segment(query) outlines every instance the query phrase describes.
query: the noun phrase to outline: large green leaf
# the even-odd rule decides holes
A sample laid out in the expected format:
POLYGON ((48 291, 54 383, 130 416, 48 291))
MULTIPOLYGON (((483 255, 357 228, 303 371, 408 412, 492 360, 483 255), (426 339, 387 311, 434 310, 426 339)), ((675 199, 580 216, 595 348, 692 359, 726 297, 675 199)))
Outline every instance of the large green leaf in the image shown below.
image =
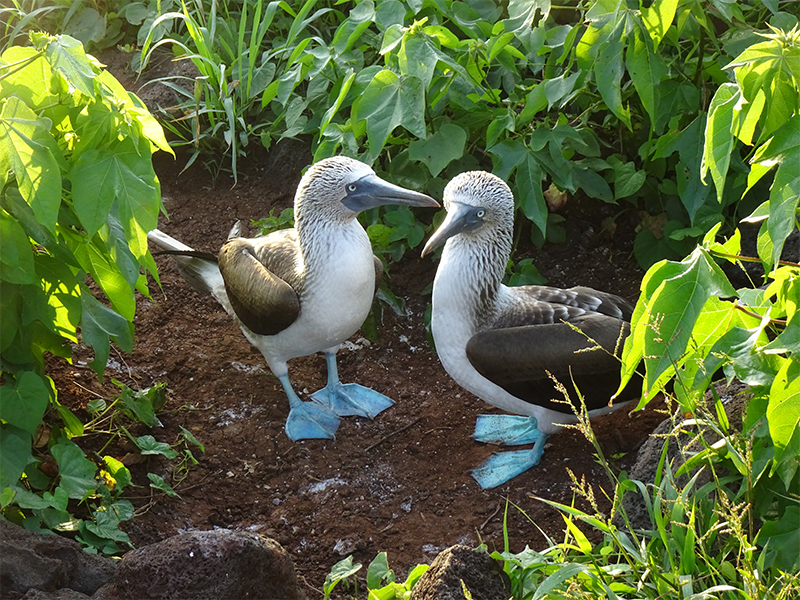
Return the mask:
POLYGON ((532 28, 535 23, 545 21, 550 12, 551 4, 551 0, 509 0, 507 9, 508 13, 508 18, 503 21, 506 32, 523 32, 532 28), (537 20, 537 11, 540 15, 537 20))
POLYGON ((376 74, 361 96, 353 105, 354 121, 366 120, 367 133, 371 155, 377 158, 388 137, 397 126, 402 126, 422 140, 426 137, 424 116, 425 112, 424 94, 421 81, 416 77, 402 77, 387 69, 385 69, 376 74))
POLYGON ((675 16, 678 4, 678 0, 655 0, 649 7, 641 9, 642 19, 650 36, 653 41, 654 49, 657 50, 658 46, 665 36, 675 16))
POLYGON ((787 487, 798 471, 797 457, 800 456, 800 363, 793 357, 788 359, 784 359, 782 368, 775 377, 770 389, 770 398, 767 412, 770 434, 775 445, 775 456, 776 468, 787 487))
POLYGON ((439 60, 437 49, 432 43, 432 38, 422 31, 415 28, 410 28, 403 37, 400 48, 397 54, 398 64, 401 75, 417 77, 422 83, 422 88, 427 90, 434 75, 436 66, 439 60))
POLYGON ((133 141, 125 139, 115 148, 106 150, 100 149, 87 151, 80 156, 68 174, 72 185, 73 201, 76 213, 89 236, 93 236, 106 221, 114 200, 118 203, 121 221, 128 237, 134 255, 143 257, 142 246, 146 249, 146 231, 143 239, 139 239, 139 230, 143 227, 149 231, 157 226, 158 208, 158 191, 149 156, 143 158, 133 141))
POLYGON ((61 172, 55 155, 60 153, 50 133, 51 123, 49 119, 39 117, 16 97, 10 97, 5 103, 0 114, 0 154, 7 158, 0 162, 13 169, 19 189, 26 201, 32 208, 39 222, 51 232, 55 233, 55 226, 61 201, 61 172))
POLYGON ((2 268, 0 275, 3 281, 19 284, 37 284, 36 275, 34 270, 33 249, 25 232, 18 222, 4 210, 0 209, 0 264, 2 268))
POLYGON ((774 264, 781 256, 785 240, 795 228, 795 216, 800 198, 800 113, 786 123, 773 137, 765 148, 760 148, 752 162, 762 162, 773 161, 779 163, 771 188, 769 203, 769 216, 767 220, 767 226, 774 249, 770 262, 774 264))
POLYGON ((68 83, 90 98, 94 98, 94 79, 97 74, 85 52, 84 48, 81 42, 67 35, 60 35, 49 39, 45 52, 53 70, 58 71, 64 76, 68 83))
POLYGON ((525 216, 535 224, 543 235, 546 235, 547 217, 547 208, 542 189, 542 184, 545 174, 533 153, 529 151, 518 166, 515 181, 517 192, 517 200, 525 216))
POLYGON ((36 267, 36 274, 51 312, 51 318, 42 320, 43 324, 57 334, 76 344, 77 340, 77 327, 80 322, 81 314, 80 292, 77 278, 70 268, 62 262, 46 254, 38 254, 35 259, 36 267))
POLYGON ((7 423, 0 423, 0 490, 4 489, 15 484, 22 475, 26 467, 33 459, 31 449, 32 437, 28 432, 7 423))
POLYGON ((462 157, 467 137, 466 131, 461 127, 453 123, 445 123, 431 136, 424 140, 414 140, 409 145, 409 157, 413 160, 421 161, 427 165, 431 175, 435 177, 452 161, 462 157))
POLYGON ((717 200, 721 203, 732 150, 734 146, 734 133, 733 128, 735 109, 741 97, 736 84, 724 84, 717 89, 711 103, 706 124, 703 157, 700 176, 705 179, 706 172, 710 171, 717 193, 717 200))
POLYGON ((62 440, 51 448, 51 452, 59 467, 59 484, 71 499, 81 499, 88 491, 96 489, 97 483, 95 479, 97 467, 93 462, 87 459, 83 451, 72 441, 62 440))
POLYGON ((86 287, 81 284, 82 317, 81 330, 83 342, 87 345, 92 347, 96 356, 89 366, 102 377, 110 352, 109 336, 126 352, 132 352, 132 326, 126 319, 116 312, 97 301, 86 287))
POLYGON ((6 383, 0 387, 0 418, 9 424, 17 427, 33 436, 36 432, 47 407, 50 397, 49 389, 41 377, 32 371, 22 371, 18 373, 15 381, 6 383))
POLYGON ((775 566, 787 573, 797 573, 800 568, 800 554, 797 550, 800 546, 800 507, 789 505, 780 519, 776 520, 768 520, 764 522, 760 530, 756 541, 761 545, 776 552, 775 566))
POLYGON ((622 56, 624 45, 623 37, 625 30, 626 19, 621 18, 613 29, 608 35, 600 47, 594 67, 595 80, 598 90, 606 105, 627 127, 631 130, 630 110, 622 106, 621 85, 623 66, 622 56))
POLYGON ((658 122, 658 116, 656 112, 658 105, 658 84, 664 69, 660 62, 659 55, 651 52, 638 28, 634 29, 627 47, 625 63, 629 75, 645 110, 650 118, 653 127, 658 122))
POLYGON ((662 374, 673 365, 679 364, 683 356, 699 315, 710 297, 734 297, 736 293, 721 270, 702 248, 698 248, 682 262, 663 261, 650 268, 642 282, 642 291, 632 316, 633 332, 626 340, 622 358, 624 375, 622 389, 643 359, 646 370, 644 390, 649 391, 662 374))

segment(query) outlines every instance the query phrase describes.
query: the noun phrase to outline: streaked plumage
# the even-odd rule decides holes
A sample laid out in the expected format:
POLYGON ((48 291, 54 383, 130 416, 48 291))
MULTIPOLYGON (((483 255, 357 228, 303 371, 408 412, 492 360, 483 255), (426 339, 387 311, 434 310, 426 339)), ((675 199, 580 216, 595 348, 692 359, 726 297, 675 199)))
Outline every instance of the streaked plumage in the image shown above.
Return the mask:
POLYGON ((485 172, 468 172, 455 177, 445 188, 444 203, 448 216, 424 247, 423 256, 445 243, 433 288, 432 333, 442 365, 459 385, 492 405, 521 417, 506 415, 480 416, 474 438, 487 442, 507 444, 537 443, 531 451, 496 454, 473 474, 483 487, 494 487, 540 462, 546 436, 557 431, 559 423, 574 422, 575 416, 547 375, 547 370, 570 390, 572 379, 584 395, 591 416, 602 414, 621 405, 607 406, 619 382, 619 363, 613 354, 628 333, 632 307, 620 297, 583 287, 561 289, 545 286, 507 287, 501 283, 512 247, 514 201, 510 189, 500 178, 485 172), (565 322, 572 324, 603 347, 585 351, 595 345, 565 322))
POLYGON ((286 424, 287 435, 293 440, 320 437, 332 438, 341 416, 356 414, 371 417, 392 404, 385 396, 356 384, 339 384, 335 356, 339 345, 358 330, 369 312, 375 288, 376 274, 380 264, 373 255, 367 234, 356 219, 358 212, 379 205, 439 206, 432 198, 388 183, 377 177, 368 165, 346 157, 333 157, 313 165, 303 177, 295 195, 295 228, 252 239, 234 237, 226 241, 217 257, 194 250, 157 230, 150 232, 147 239, 160 249, 174 255, 180 272, 194 288, 211 293, 234 319, 250 342, 260 350, 272 371, 281 380, 292 409, 286 424), (300 401, 289 382, 287 360, 321 351, 325 353, 328 366, 328 386, 312 395, 315 403, 300 401))

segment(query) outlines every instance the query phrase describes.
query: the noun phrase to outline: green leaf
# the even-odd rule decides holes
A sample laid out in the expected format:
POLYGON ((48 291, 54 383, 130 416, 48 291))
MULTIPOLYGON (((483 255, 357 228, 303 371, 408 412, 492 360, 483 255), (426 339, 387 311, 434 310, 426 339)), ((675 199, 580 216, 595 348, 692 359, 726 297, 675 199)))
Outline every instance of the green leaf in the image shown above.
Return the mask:
POLYGON ((202 452, 206 452, 203 444, 201 444, 191 432, 182 426, 179 426, 181 430, 183 436, 185 440, 194 445, 198 447, 202 452))
POLYGON ((776 552, 777 556, 775 562, 776 567, 787 573, 796 573, 800 567, 800 553, 796 552, 800 544, 800 507, 790 505, 785 508, 783 516, 777 520, 765 520, 761 528, 756 540, 759 545, 764 546, 776 552))
POLYGON ((546 235, 547 219, 547 208, 542 189, 542 185, 545 175, 533 153, 529 151, 517 168, 515 182, 518 192, 517 198, 521 209, 527 218, 537 226, 543 235, 546 235))
POLYGON ((615 174, 614 187, 614 199, 618 200, 633 195, 639 191, 644 183, 646 178, 646 171, 637 171, 634 161, 624 163, 620 162, 613 165, 615 174))
POLYGON ((649 8, 641 8, 642 18, 653 41, 654 50, 657 50, 658 46, 665 36, 674 19, 678 4, 678 0, 655 0, 649 8))
POLYGON ((800 456, 800 363, 794 358, 783 360, 783 365, 771 385, 769 404, 767 410, 767 418, 771 437, 775 446, 775 457, 776 469, 787 487, 796 474, 798 469, 797 457, 800 456))
POLYGON ((162 477, 154 473, 148 473, 147 475, 151 482, 150 486, 161 491, 165 493, 172 498, 180 498, 179 494, 168 484, 165 481, 162 477))
POLYGON ((342 580, 352 576, 360 570, 362 566, 360 563, 353 563, 353 557, 349 556, 334 565, 326 577, 323 587, 324 593, 324 598, 327 600, 335 587, 342 580))
POLYGON ((541 582, 532 597, 532 600, 538 600, 558 589, 569 579, 587 570, 583 565, 576 563, 568 563, 562 565, 556 571, 541 582))
POLYGON ((717 90, 711 102, 705 129, 705 140, 700 175, 701 179, 705 179, 705 175, 710 169, 717 193, 717 201, 721 203, 731 154, 734 146, 734 133, 733 128, 735 108, 741 97, 737 86, 733 84, 723 84, 717 90))
POLYGON ((27 432, 32 436, 36 434, 37 428, 43 417, 50 399, 50 391, 48 386, 41 377, 32 371, 19 371, 13 383, 6 379, 6 383, 0 386, 0 418, 4 421, 27 432))
POLYGON ((632 43, 628 44, 625 63, 633 84, 645 110, 650 118, 652 128, 658 121, 657 109, 658 103, 658 85, 661 76, 655 71, 664 69, 657 66, 658 55, 651 52, 637 27, 632 34, 632 43))
MULTIPOLYGON (((103 461, 107 464, 107 469, 110 474, 117 482, 116 489, 121 490, 130 485, 132 480, 130 472, 121 461, 109 456, 104 456, 103 461)), ((132 513, 131 516, 126 518, 132 518, 132 513)))
POLYGON ((120 520, 114 511, 104 510, 98 510, 93 513, 96 523, 86 522, 86 528, 99 537, 125 543, 132 545, 127 534, 119 529, 120 520))
POLYGON ((33 257, 33 249, 27 235, 16 219, 12 217, 4 210, 0 209, 0 264, 1 268, 0 275, 4 281, 23 285, 32 285, 37 283, 33 257))
POLYGON ((0 489, 4 489, 15 484, 21 477, 27 465, 31 463, 34 459, 31 452, 32 438, 28 432, 7 423, 0 423, 0 489))
POLYGON ((462 157, 467 139, 467 132, 461 127, 452 123, 445 123, 431 136, 423 140, 414 140, 409 145, 409 158, 425 163, 433 177, 437 176, 449 163, 462 157))
POLYGON ((77 344, 77 329, 81 316, 80 290, 76 276, 67 265, 47 254, 42 254, 35 255, 35 272, 45 296, 48 306, 51 310, 47 318, 41 318, 42 323, 54 333, 77 344))
POLYGON ((644 360, 646 371, 644 390, 649 391, 659 377, 674 364, 678 364, 683 356, 699 315, 710 297, 734 297, 736 293, 721 270, 702 248, 698 248, 682 262, 661 261, 649 269, 641 284, 642 292, 635 308, 632 320, 632 334, 626 339, 622 358, 624 375, 620 390, 622 390, 641 361, 644 360))
POLYGON ((353 105, 354 121, 366 120, 367 133, 371 156, 378 157, 388 137, 397 126, 401 126, 422 140, 426 137, 424 116, 425 112, 424 93, 420 79, 413 77, 400 77, 388 69, 384 69, 375 75, 360 98, 353 105))
MULTIPOLYGON (((131 208, 132 216, 141 222, 140 227, 150 230, 157 226, 158 207, 155 203, 155 212, 151 209, 135 210, 142 205, 144 200, 154 198, 157 193, 152 179, 142 177, 141 160, 133 141, 125 140, 112 150, 90 150, 81 155, 75 162, 68 176, 72 184, 75 211, 89 237, 93 236, 106 221, 114 200, 120 204, 120 213, 125 206, 131 208)), ((128 225, 121 213, 120 219, 124 225, 128 225)), ((134 251, 135 256, 143 256, 134 251)), ((126 231, 129 235, 131 230, 126 231)))
POLYGON ((401 76, 412 76, 418 78, 422 83, 422 90, 428 89, 435 72, 435 68, 439 60, 437 49, 433 45, 429 36, 424 32, 411 27, 403 37, 400 49, 397 54, 398 65, 401 76))
POLYGON ((89 366, 102 378, 110 352, 109 336, 126 352, 132 352, 132 326, 127 320, 116 312, 97 301, 86 287, 81 285, 82 320, 81 327, 82 338, 84 343, 93 348, 95 355, 94 359, 89 366))
POLYGON ((64 76, 68 83, 90 98, 94 98, 94 79, 96 74, 84 50, 83 43, 67 35, 60 35, 51 38, 46 47, 46 55, 53 69, 60 72, 64 76))
POLYGON ((393 571, 389 568, 387 554, 386 552, 380 552, 370 564, 368 568, 367 576, 366 580, 368 589, 375 589, 381 586, 383 582, 390 583, 395 582, 395 576, 393 571))
POLYGON ((0 154, 8 158, 0 162, 13 169, 20 192, 32 209, 40 224, 53 234, 61 201, 61 170, 56 158, 60 151, 50 133, 51 123, 49 119, 39 117, 16 97, 9 97, 0 111, 0 154))
POLYGON ((622 55, 624 46, 623 39, 624 27, 626 20, 622 17, 600 47, 597 59, 593 67, 597 88, 607 107, 630 129, 632 128, 630 118, 630 110, 622 106, 621 89, 621 83, 623 67, 622 55))
POLYGON ((86 493, 96 489, 97 485, 95 477, 97 466, 85 456, 84 452, 72 441, 62 440, 51 448, 51 452, 57 463, 59 468, 60 485, 71 499, 81 499, 86 493))
POLYGON ((134 442, 140 450, 143 455, 162 455, 166 458, 171 460, 177 457, 178 453, 169 446, 169 444, 162 442, 158 442, 152 435, 145 435, 133 439, 134 442))
POLYGON ((506 31, 511 32, 521 32, 531 29, 535 23, 545 21, 549 14, 551 6, 551 0, 509 0, 508 5, 508 18, 503 21, 506 31), (537 11, 541 15, 537 20, 537 11))

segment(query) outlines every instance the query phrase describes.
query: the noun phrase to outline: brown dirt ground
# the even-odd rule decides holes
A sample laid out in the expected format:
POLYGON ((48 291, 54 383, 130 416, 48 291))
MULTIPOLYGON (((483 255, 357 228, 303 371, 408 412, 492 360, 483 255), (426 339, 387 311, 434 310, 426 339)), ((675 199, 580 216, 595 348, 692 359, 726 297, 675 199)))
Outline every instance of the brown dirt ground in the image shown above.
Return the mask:
MULTIPOLYGON (((570 504, 574 497, 567 468, 594 485, 609 487, 590 444, 574 429, 552 436, 541 464, 497 489, 482 492, 468 472, 498 448, 470 440, 476 416, 495 409, 460 389, 444 371, 426 339, 423 314, 431 299, 424 291, 433 280, 437 262, 412 252, 390 269, 389 287, 408 302, 408 318, 385 310, 378 341, 364 347, 359 333, 352 338, 356 349, 341 349, 338 356, 342 382, 355 381, 389 395, 397 404, 374 419, 344 418, 335 441, 311 440, 291 443, 283 429, 289 406, 280 385, 260 356, 213 298, 197 294, 180 279, 166 256, 158 258, 163 293, 151 280, 152 299, 139 296, 135 321, 136 347, 131 355, 113 351, 103 385, 86 365, 92 353, 79 345, 72 363, 51 361, 60 401, 86 416, 80 407, 98 394, 111 398, 116 391, 112 377, 139 390, 165 381, 169 399, 160 419, 162 426, 148 432, 161 441, 176 441, 183 425, 205 446, 205 453, 194 452, 200 461, 176 487, 181 499, 171 499, 148 488, 148 469, 175 483, 173 466, 157 459, 130 466, 138 487, 127 494, 140 513, 126 528, 136 547, 191 529, 227 528, 252 530, 275 539, 291 554, 309 597, 317 597, 331 565, 351 554, 366 566, 378 552, 387 551, 390 565, 402 577, 418 563, 430 563, 439 551, 456 543, 502 550, 504 508, 509 500, 508 531, 512 551, 546 546, 542 531, 559 542, 565 524, 557 512, 532 496, 570 504)), ((289 142, 270 152, 254 151, 240 167, 239 184, 221 176, 215 183, 199 164, 180 174, 183 161, 157 155, 156 166, 169 219, 163 218, 160 228, 196 248, 216 252, 235 220, 256 219, 291 205, 294 189, 310 157, 305 144, 289 142)), ((619 213, 620 207, 573 200, 565 208, 567 242, 538 249, 523 243, 515 258, 531 257, 551 286, 587 285, 636 299, 641 272, 632 257, 634 215, 621 215, 615 234, 598 235, 602 218, 619 213)), ((595 421, 595 432, 616 469, 630 469, 638 447, 664 416, 653 411, 634 413, 619 411, 595 421)), ((324 386, 326 371, 322 354, 292 360, 289 374, 301 397, 324 386)), ((106 451, 123 457, 129 449, 114 445, 106 451)), ((595 490, 602 508, 609 509, 600 489, 595 490)))

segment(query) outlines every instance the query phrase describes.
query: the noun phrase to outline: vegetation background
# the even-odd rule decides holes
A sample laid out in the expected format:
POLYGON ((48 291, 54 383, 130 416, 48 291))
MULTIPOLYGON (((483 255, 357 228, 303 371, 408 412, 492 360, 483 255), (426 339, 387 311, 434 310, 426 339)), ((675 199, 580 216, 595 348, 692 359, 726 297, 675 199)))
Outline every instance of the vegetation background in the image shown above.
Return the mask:
MULTIPOLYGON (((666 461, 655 483, 630 481, 608 470, 617 485, 613 511, 625 515, 619 499, 627 492, 645 497, 652 527, 643 531, 617 527, 609 517, 564 507, 567 538, 542 552, 500 553, 519 598, 561 597, 565 588, 595 597, 658 597, 795 598, 800 570, 800 368, 797 357, 800 290, 798 258, 783 256, 785 242, 796 231, 800 183, 800 38, 797 3, 790 0, 597 0, 556 7, 548 0, 297 2, 15 2, 1 11, 3 24, 0 65, 0 357, 4 382, 0 388, 0 504, 4 517, 34 529, 76 530, 80 541, 95 552, 120 553, 129 541, 118 525, 134 515, 122 493, 131 478, 125 466, 101 452, 88 457, 77 442, 89 434, 130 438, 143 454, 159 454, 188 469, 200 444, 189 432, 173 445, 127 432, 129 422, 152 423, 163 402, 163 389, 136 391, 121 386, 118 398, 97 400, 90 423, 82 423, 63 405, 45 367, 47 354, 68 357, 79 339, 96 352, 92 366, 102 378, 112 342, 125 351, 133 345, 134 291, 147 294, 146 273, 159 280, 145 240, 162 207, 150 154, 182 146, 189 165, 199 160, 219 176, 238 177, 237 162, 253 143, 268 148, 283 137, 310 137, 315 159, 342 153, 360 158, 397 183, 439 196, 449 177, 471 168, 488 169, 509 181, 534 245, 563 241, 565 231, 555 208, 576 193, 638 216, 635 257, 647 270, 622 361, 623 379, 644 363, 643 406, 672 379, 679 431, 690 424, 717 435, 674 474, 666 461), (138 68, 145 69, 158 51, 192 63, 196 75, 165 79, 177 100, 154 116, 86 53, 127 44, 138 68), (740 430, 733 428, 709 383, 718 370, 749 385, 752 396, 740 430), (719 265, 754 261, 764 268, 744 286, 734 286, 719 265), (753 253, 743 257, 739 222, 760 226, 753 253), (711 484, 677 485, 674 475, 697 469, 712 473, 711 484), (594 545, 574 525, 581 520, 603 532, 605 541, 594 545), (41 466, 49 461, 58 467, 53 478, 41 466)), ((364 216, 375 249, 389 264, 420 244, 426 229, 410 209, 380 209, 364 216)), ((406 595, 415 579, 396 584, 382 558, 369 569, 369 594, 382 598, 406 595)), ((509 280, 517 284, 539 281, 529 262, 509 265, 509 280)), ((354 573, 355 564, 334 567, 326 591, 354 573)), ((264 222, 266 228, 289 224, 289 214, 264 222)), ((152 485, 171 493, 169 483, 151 473, 152 485)))

